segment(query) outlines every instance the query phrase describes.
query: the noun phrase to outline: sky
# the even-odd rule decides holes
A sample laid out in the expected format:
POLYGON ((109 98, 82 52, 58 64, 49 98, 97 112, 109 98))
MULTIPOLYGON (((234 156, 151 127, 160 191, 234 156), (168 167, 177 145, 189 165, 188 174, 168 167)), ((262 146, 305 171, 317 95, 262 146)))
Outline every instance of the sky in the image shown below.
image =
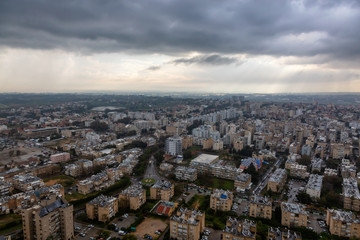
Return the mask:
POLYGON ((236 93, 360 92, 360 1, 352 0, 208 0, 65 0, 58 1, 37 0, 2 0, 0 4, 0 92, 40 92, 135 91, 236 93))

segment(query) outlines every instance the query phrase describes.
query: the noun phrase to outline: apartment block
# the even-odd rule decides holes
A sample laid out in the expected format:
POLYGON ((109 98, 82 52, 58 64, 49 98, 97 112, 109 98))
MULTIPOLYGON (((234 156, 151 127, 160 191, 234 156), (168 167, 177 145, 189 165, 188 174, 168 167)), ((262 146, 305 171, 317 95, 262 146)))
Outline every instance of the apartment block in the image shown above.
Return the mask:
POLYGON ((233 203, 233 194, 232 192, 220 189, 214 189, 213 193, 211 194, 210 201, 210 208, 215 210, 226 211, 230 211, 233 203))
POLYGON ((329 227, 329 230, 331 234, 342 237, 356 238, 360 238, 360 219, 353 213, 349 211, 343 211, 331 209, 328 209, 327 212, 326 223, 329 227))
POLYGON ((136 210, 140 208, 146 201, 146 190, 141 187, 143 186, 139 185, 133 185, 122 191, 119 195, 119 206, 124 207, 128 207, 133 210, 136 210))
POLYGON ((344 178, 343 181, 343 188, 344 208, 347 209, 348 209, 356 211, 360 211, 360 195, 357 182, 355 178, 344 178))
POLYGON ((15 175, 12 179, 11 181, 14 187, 15 188, 21 191, 27 191, 34 190, 38 188, 42 187, 45 185, 42 179, 29 173, 28 174, 20 175, 15 175))
POLYGON ((272 217, 272 202, 266 197, 258 196, 256 195, 252 197, 250 203, 250 210, 249 214, 251 217, 255 217, 271 219, 272 217))
POLYGON ((295 164, 291 166, 290 171, 290 176, 304 179, 307 177, 308 177, 307 168, 307 166, 298 164, 295 164))
POLYGON ((337 176, 338 175, 338 171, 336 169, 326 168, 325 167, 324 175, 327 176, 337 176))
POLYGON ((197 178, 197 170, 193 168, 183 167, 185 166, 180 166, 175 169, 175 175, 177 179, 186 181, 190 181, 192 182, 196 180, 197 178))
POLYGON ((150 188, 150 199, 160 199, 166 201, 170 201, 174 194, 174 184, 170 183, 172 182, 165 181, 161 181, 161 180, 156 183, 150 188))
POLYGON ((92 220, 96 220, 102 222, 106 222, 110 220, 118 211, 119 206, 118 205, 118 199, 114 197, 110 196, 99 195, 99 196, 93 199, 89 202, 86 205, 86 211, 88 218, 92 220))
POLYGON ((180 155, 182 155, 182 138, 180 137, 170 137, 166 140, 165 145, 165 153, 169 155, 175 156, 180 155))
POLYGON ((310 195, 310 197, 315 198, 320 198, 322 186, 323 177, 322 175, 312 174, 311 174, 307 184, 306 187, 306 193, 310 195))
POLYGON ((51 237, 55 239, 68 240, 74 239, 73 206, 68 204, 65 199, 52 199, 50 200, 42 201, 39 205, 35 205, 30 208, 22 210, 22 220, 24 239, 27 240, 45 240, 51 237))
POLYGON ((70 160, 70 155, 71 154, 63 152, 65 153, 60 153, 51 155, 50 157, 50 161, 53 163, 66 162, 70 160))
POLYGON ((0 177, 0 197, 6 196, 10 194, 12 192, 13 188, 13 186, 11 182, 7 181, 5 181, 4 177, 0 177))
POLYGON ((281 192, 286 182, 287 177, 287 173, 285 169, 276 169, 272 174, 269 179, 268 181, 267 190, 271 190, 273 192, 281 192))
POLYGON ((236 240, 240 239, 247 240, 252 240, 256 239, 256 222, 246 219, 238 219, 229 217, 227 220, 226 225, 223 231, 223 240, 236 240))
POLYGON ((196 240, 200 239, 200 233, 204 230, 205 226, 205 213, 196 210, 192 210, 184 208, 179 208, 170 219, 170 238, 174 239, 185 240, 196 240))
POLYGON ((281 207, 282 217, 281 224, 288 227, 292 226, 297 227, 307 227, 308 213, 306 210, 305 206, 298 204, 283 202, 281 203, 281 207))
POLYGON ((234 187, 239 191, 243 191, 249 188, 251 183, 251 175, 246 173, 242 173, 238 175, 236 175, 234 182, 234 187))
POLYGON ((288 229, 283 229, 279 228, 269 227, 268 230, 268 240, 302 240, 302 238, 301 233, 292 231, 288 229))

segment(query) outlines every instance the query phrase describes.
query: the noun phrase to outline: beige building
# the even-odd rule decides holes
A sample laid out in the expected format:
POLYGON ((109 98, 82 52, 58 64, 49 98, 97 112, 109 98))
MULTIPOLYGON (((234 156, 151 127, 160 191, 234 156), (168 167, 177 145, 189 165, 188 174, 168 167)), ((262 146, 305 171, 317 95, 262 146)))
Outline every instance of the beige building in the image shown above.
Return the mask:
POLYGON ((96 220, 102 222, 106 222, 110 220, 118 211, 118 201, 115 197, 100 195, 99 196, 95 198, 86 204, 86 211, 88 218, 92 220, 96 220))
POLYGON ((307 172, 307 166, 298 164, 295 164, 291 166, 290 171, 290 176, 304 179, 310 175, 307 172))
POLYGON ((136 210, 140 208, 146 201, 146 190, 141 187, 143 186, 139 185, 133 185, 122 191, 119 195, 119 206, 124 208, 128 207, 132 210, 136 210))
POLYGON ((238 239, 247 240, 251 240, 256 239, 256 222, 246 219, 238 219, 229 217, 227 220, 226 225, 223 231, 223 240, 240 240, 238 239))
POLYGON ((301 233, 295 232, 288 229, 284 229, 269 227, 268 230, 268 240, 302 240, 302 238, 301 233))
POLYGON ((272 204, 270 200, 266 197, 256 196, 256 195, 252 197, 250 203, 250 210, 249 215, 252 217, 256 217, 270 219, 272 218, 272 204))
POLYGON ((276 169, 275 171, 270 177, 268 181, 267 188, 267 190, 271 190, 273 192, 281 192, 286 182, 287 177, 287 173, 285 169, 276 169))
POLYGON ((150 188, 150 199, 160 199, 166 201, 170 201, 174 194, 174 184, 173 184, 170 182, 166 181, 162 181, 160 180, 150 188))
POLYGON ((346 211, 335 210, 333 209, 328 209, 327 212, 326 224, 329 226, 329 230, 332 235, 334 235, 342 237, 349 237, 360 238, 360 218, 356 217, 354 213, 346 211))
POLYGON ((233 203, 233 194, 232 192, 220 189, 214 189, 213 193, 211 194, 210 201, 210 208, 215 210, 226 211, 230 211, 233 203))
POLYGON ((238 175, 237 174, 234 181, 234 185, 235 189, 239 191, 243 191, 249 188, 251 183, 251 175, 246 173, 242 173, 238 175))
POLYGON ((322 175, 312 174, 311 174, 307 184, 306 187, 306 193, 310 195, 310 197, 315 198, 320 198, 322 186, 323 177, 322 175))
POLYGON ((348 209, 356 211, 360 211, 360 195, 357 182, 355 178, 344 178, 343 181, 343 188, 344 208, 347 209, 348 209))
POLYGON ((74 239, 73 206, 68 204, 64 199, 58 198, 53 198, 50 200, 43 201, 38 205, 36 205, 30 208, 22 210, 22 220, 24 239, 27 240, 45 240, 52 236, 54 239, 69 240, 74 239))
POLYGON ((308 213, 303 205, 291 203, 283 202, 281 204, 281 209, 282 215, 281 224, 288 227, 292 226, 297 227, 307 227, 308 213))
POLYGON ((174 239, 189 240, 196 240, 200 239, 200 233, 204 230, 205 226, 205 214, 199 211, 181 208, 176 211, 174 215, 170 219, 170 238, 174 239))

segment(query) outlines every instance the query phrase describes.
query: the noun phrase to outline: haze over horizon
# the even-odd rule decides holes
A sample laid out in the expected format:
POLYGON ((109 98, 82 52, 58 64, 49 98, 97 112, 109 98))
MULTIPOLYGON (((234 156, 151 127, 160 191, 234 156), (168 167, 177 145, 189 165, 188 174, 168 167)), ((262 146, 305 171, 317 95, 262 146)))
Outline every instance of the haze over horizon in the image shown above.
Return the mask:
POLYGON ((20 1, 0 1, 0 92, 68 92, 107 91, 152 92, 262 93, 360 92, 360 34, 358 27, 360 20, 360 3, 354 0, 332 1, 328 0, 310 1, 293 0, 253 1, 248 0, 236 1, 173 1, 169 0, 141 1, 62 1, 20 0, 20 1))

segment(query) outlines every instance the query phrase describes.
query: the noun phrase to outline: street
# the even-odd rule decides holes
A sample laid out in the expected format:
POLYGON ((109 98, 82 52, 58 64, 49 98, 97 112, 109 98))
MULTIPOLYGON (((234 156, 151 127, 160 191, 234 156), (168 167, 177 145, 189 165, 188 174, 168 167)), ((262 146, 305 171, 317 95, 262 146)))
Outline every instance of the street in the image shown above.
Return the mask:
POLYGON ((252 193, 255 195, 257 195, 262 191, 264 187, 266 187, 268 180, 274 168, 275 167, 279 167, 282 161, 281 159, 278 159, 274 165, 268 170, 262 179, 259 183, 254 189, 252 193))

